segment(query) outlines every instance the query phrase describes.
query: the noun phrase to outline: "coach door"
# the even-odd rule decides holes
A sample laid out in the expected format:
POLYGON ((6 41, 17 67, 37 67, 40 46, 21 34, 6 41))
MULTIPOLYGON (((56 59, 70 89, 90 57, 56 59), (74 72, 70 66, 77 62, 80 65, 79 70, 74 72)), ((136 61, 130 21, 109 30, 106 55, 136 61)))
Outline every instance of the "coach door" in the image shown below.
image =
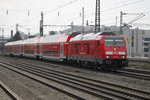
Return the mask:
POLYGON ((35 49, 37 56, 40 52, 40 45, 38 43, 36 46, 36 51, 35 49))
POLYGON ((60 57, 62 58, 64 55, 64 44, 62 44, 64 43, 60 44, 60 57))
POLYGON ((23 54, 23 45, 21 45, 21 54, 23 54))

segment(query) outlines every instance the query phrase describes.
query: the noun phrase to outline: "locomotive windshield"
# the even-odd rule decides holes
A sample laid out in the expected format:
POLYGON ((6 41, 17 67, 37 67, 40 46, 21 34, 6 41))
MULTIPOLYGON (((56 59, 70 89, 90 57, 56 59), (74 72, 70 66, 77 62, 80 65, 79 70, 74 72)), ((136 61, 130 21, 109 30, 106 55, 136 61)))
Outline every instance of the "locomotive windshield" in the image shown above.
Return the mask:
POLYGON ((105 37, 105 45, 108 46, 114 46, 123 47, 124 45, 124 41, 123 37, 105 37))

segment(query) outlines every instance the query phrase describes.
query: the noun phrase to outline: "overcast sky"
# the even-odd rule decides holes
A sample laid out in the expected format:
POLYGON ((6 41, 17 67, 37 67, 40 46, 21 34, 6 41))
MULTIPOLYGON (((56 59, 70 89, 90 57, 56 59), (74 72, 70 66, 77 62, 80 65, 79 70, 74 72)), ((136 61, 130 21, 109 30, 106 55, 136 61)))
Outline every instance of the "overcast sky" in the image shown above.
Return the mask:
MULTIPOLYGON (((31 34, 37 33, 39 32, 39 28, 40 14, 42 10, 44 14, 44 24, 53 25, 67 25, 71 23, 73 21, 75 25, 81 25, 82 23, 81 19, 80 14, 82 11, 82 7, 86 8, 85 9, 85 21, 89 19, 89 24, 93 24, 94 26, 94 22, 95 14, 94 16, 95 10, 95 4, 96 0, 46 0, 0 0, 0 28, 4 28, 5 30, 5 36, 10 36, 10 30, 14 30, 15 33, 15 26, 17 22, 18 24, 23 27, 19 27, 19 31, 20 30, 24 32, 27 32, 26 28, 30 29, 31 34)), ((143 13, 146 15, 145 16, 138 20, 133 23, 135 23, 150 24, 150 0, 101 0, 101 25, 115 25, 116 23, 116 16, 118 17, 117 24, 119 27, 120 19, 120 11, 122 11, 125 13, 143 13)), ((124 15, 123 18, 123 23, 127 23, 131 21, 133 19, 137 17, 137 15, 124 15)), ((45 30, 59 30, 62 28, 60 27, 45 27, 45 30)), ((150 29, 150 26, 144 26, 144 27, 145 28, 150 29)), ((139 26, 138 26, 140 28, 144 28, 139 26)), ((64 28, 63 26, 62 29, 64 28)), ((0 34, 1 36, 1 31, 0 34)))

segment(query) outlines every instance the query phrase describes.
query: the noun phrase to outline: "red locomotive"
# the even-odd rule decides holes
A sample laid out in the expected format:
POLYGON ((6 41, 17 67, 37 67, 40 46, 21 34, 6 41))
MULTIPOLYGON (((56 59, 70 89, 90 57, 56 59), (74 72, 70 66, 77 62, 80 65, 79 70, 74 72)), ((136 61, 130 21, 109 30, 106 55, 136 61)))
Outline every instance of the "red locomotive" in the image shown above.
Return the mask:
POLYGON ((5 44, 5 55, 23 56, 30 57, 41 58, 50 60, 63 61, 70 63, 74 63, 78 64, 82 66, 91 66, 97 69, 114 69, 114 70, 122 68, 128 66, 126 47, 126 45, 124 39, 122 36, 116 36, 114 33, 110 32, 92 33, 86 34, 82 34, 78 32, 72 32, 74 33, 64 34, 52 35, 35 38, 17 41, 15 42, 9 42, 5 44))

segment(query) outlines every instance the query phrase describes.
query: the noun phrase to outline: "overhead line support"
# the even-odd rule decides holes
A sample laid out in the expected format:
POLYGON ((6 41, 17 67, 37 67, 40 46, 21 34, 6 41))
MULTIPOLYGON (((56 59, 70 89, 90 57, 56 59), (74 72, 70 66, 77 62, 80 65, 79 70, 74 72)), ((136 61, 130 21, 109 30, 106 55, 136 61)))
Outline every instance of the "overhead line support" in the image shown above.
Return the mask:
POLYGON ((100 32, 100 0, 96 0, 96 4, 95 17, 95 33, 100 32))

